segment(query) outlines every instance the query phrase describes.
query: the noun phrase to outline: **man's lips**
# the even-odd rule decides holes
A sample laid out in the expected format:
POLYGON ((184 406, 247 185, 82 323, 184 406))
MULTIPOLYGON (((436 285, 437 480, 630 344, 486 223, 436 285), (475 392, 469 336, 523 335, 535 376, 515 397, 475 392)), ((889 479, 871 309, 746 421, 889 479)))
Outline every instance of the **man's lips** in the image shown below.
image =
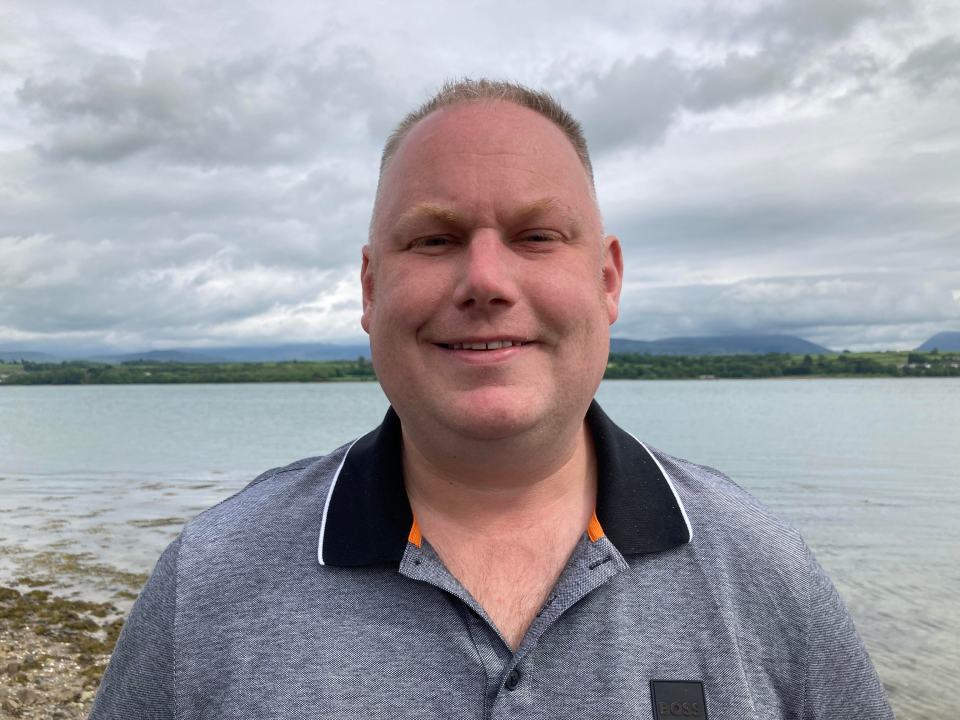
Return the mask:
POLYGON ((535 341, 526 340, 519 337, 473 337, 450 339, 444 341, 431 343, 444 355, 466 365, 487 367, 509 362, 513 359, 525 354, 536 345, 535 341))
POLYGON ((447 342, 441 342, 433 343, 445 349, 454 350, 483 351, 499 350, 504 348, 519 347, 530 343, 530 341, 508 338, 499 338, 497 339, 475 340, 459 340, 447 342))

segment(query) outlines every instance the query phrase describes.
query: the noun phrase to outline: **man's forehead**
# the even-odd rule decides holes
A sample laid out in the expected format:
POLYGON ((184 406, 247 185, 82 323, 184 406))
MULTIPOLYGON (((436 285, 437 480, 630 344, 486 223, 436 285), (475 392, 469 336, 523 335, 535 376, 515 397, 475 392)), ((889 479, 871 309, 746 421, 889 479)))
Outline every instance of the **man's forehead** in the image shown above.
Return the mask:
POLYGON ((439 108, 412 127, 382 170, 370 226, 369 239, 373 244, 377 236, 395 235, 403 230, 402 224, 412 217, 428 217, 459 228, 491 221, 505 227, 520 222, 510 217, 522 212, 532 215, 552 211, 572 232, 603 235, 602 224, 591 177, 565 132, 541 114, 508 101, 477 100, 439 108))
MULTIPOLYGON (((384 168, 378 190, 404 193, 431 181, 445 182, 462 176, 471 166, 512 167, 540 175, 546 185, 553 185, 553 194, 565 195, 573 191, 593 196, 592 182, 575 149, 563 131, 550 120, 534 111, 507 101, 482 100, 461 103, 436 110, 412 127, 384 168)), ((545 190, 533 194, 541 197, 551 191, 545 190)))
POLYGON ((446 152, 474 153, 480 155, 513 154, 561 156, 581 164, 576 151, 562 130, 550 120, 536 112, 506 100, 490 100, 486 99, 462 102, 437 109, 422 119, 411 128, 399 145, 387 168, 402 159, 418 161, 446 152))

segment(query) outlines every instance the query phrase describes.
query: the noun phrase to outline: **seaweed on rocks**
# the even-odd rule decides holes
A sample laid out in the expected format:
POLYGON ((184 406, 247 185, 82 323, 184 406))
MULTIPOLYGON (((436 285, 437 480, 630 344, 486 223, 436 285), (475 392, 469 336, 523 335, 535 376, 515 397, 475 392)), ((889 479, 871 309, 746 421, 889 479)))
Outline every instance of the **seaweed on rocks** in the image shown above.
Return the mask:
MULTIPOLYGON (((35 589, 24 592, 0 585, 0 712, 4 716, 34 720, 71 720, 85 718, 89 712, 95 692, 123 624, 115 605, 59 597, 46 590, 35 589)), ((19 579, 21 585, 32 585, 19 579)))

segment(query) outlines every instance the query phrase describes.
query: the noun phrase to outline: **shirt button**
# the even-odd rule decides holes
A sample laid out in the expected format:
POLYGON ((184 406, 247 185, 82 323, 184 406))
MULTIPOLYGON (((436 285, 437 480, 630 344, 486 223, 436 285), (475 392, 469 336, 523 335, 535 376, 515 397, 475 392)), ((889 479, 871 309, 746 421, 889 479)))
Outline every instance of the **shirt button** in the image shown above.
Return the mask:
POLYGON ((516 669, 513 669, 508 675, 505 681, 505 686, 507 690, 512 691, 516 689, 520 682, 521 676, 520 672, 516 669))

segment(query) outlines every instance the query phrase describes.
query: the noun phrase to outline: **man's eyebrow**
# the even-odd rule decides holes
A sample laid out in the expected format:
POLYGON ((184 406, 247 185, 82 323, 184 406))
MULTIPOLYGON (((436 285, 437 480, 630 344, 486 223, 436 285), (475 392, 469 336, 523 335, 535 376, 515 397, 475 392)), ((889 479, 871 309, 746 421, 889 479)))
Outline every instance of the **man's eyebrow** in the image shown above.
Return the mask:
POLYGON ((510 223, 515 225, 533 221, 545 215, 552 213, 559 215, 570 227, 574 235, 578 235, 582 225, 569 211, 568 205, 555 197, 546 197, 523 206, 508 219, 510 223))
POLYGON ((404 227, 410 224, 423 219, 432 219, 441 222, 442 224, 451 226, 460 224, 460 218, 456 212, 443 206, 430 203, 418 203, 401 214, 394 224, 395 227, 404 227))

